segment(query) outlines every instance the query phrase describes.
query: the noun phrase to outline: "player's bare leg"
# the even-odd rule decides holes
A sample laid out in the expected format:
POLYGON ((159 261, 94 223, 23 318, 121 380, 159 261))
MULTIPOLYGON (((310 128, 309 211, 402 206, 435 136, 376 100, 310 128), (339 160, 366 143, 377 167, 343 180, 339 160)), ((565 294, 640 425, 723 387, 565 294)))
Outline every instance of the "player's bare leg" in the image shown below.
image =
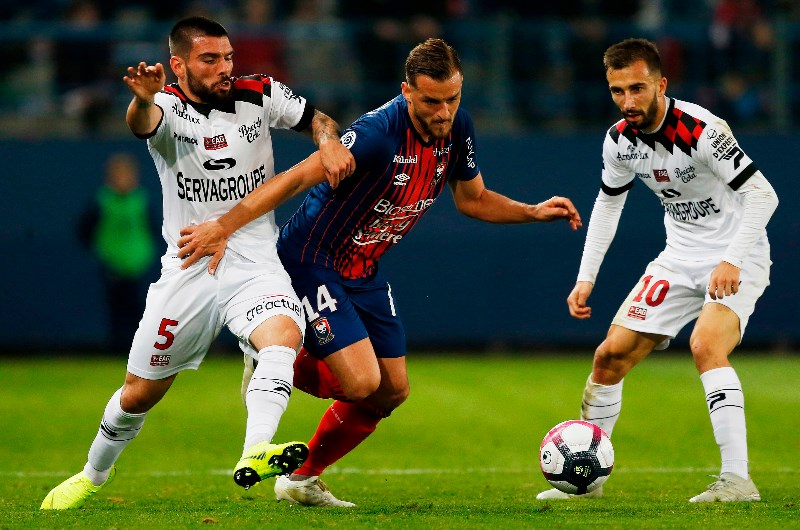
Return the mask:
POLYGON ((747 439, 743 392, 738 376, 727 358, 740 341, 739 317, 727 307, 717 303, 708 303, 703 307, 690 339, 690 346, 703 385, 715 439, 720 448, 721 458, 721 469, 718 479, 704 492, 691 498, 689 502, 740 501, 760 501, 760 494, 749 476, 747 439))
POLYGON ((308 505, 349 507, 355 504, 335 498, 319 478, 320 474, 329 466, 351 451, 374 431, 379 421, 387 416, 407 398, 409 390, 405 358, 376 358, 367 339, 335 353, 326 360, 350 399, 362 395, 375 385, 375 368, 379 377, 377 387, 364 399, 351 402, 335 401, 324 415, 314 436, 309 443, 310 453, 308 461, 290 477, 280 477, 276 484, 276 497, 280 500, 287 500, 308 505), (372 377, 363 377, 365 372, 372 377))

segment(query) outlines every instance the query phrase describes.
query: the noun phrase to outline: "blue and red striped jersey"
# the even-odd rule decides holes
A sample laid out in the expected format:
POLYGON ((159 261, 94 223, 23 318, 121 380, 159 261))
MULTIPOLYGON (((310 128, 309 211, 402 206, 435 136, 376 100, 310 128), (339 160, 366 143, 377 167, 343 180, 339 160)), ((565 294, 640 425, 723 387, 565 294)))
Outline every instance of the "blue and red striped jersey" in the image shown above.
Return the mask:
POLYGON ((379 258, 408 234, 411 229, 430 208, 450 180, 471 180, 479 174, 475 151, 474 127, 470 115, 462 109, 457 112, 451 132, 447 138, 426 143, 416 131, 409 116, 407 103, 401 95, 381 107, 362 116, 345 131, 340 141, 351 150, 356 162, 356 171, 334 190, 327 182, 312 188, 299 209, 282 228, 278 244, 281 256, 305 263, 312 263, 336 270, 342 277, 351 279, 367 277, 375 272, 379 258))

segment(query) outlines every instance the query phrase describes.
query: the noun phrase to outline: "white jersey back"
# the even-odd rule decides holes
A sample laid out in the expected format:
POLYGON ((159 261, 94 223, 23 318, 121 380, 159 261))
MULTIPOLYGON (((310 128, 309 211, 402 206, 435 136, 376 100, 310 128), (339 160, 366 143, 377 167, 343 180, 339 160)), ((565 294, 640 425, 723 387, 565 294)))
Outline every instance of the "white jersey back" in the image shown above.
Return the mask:
MULTIPOLYGON (((758 170, 753 162, 739 146, 726 122, 698 105, 678 100, 667 98, 666 117, 656 133, 647 134, 636 130, 622 120, 609 130, 603 146, 602 188, 609 195, 618 195, 630 189, 635 179, 639 179, 656 194, 665 209, 664 223, 666 228, 667 244, 666 251, 677 257, 699 257, 711 255, 721 255, 731 242, 739 227, 743 212, 742 200, 736 190, 758 170)), ((760 243, 766 242, 766 231, 763 232, 760 243)))
MULTIPOLYGON (((182 227, 215 219, 227 212, 256 187, 274 176, 274 160, 270 128, 291 128, 302 130, 308 126, 313 115, 313 107, 282 84, 267 77, 255 75, 234 79, 232 101, 222 109, 189 101, 178 85, 169 85, 155 96, 155 102, 163 111, 163 117, 154 133, 148 137, 148 147, 157 169, 162 186, 164 215, 162 234, 168 245, 163 261, 166 266, 179 266, 177 241, 182 227)), ((254 262, 279 262, 275 247, 277 236, 274 213, 270 212, 236 231, 229 239, 227 248, 254 262)))

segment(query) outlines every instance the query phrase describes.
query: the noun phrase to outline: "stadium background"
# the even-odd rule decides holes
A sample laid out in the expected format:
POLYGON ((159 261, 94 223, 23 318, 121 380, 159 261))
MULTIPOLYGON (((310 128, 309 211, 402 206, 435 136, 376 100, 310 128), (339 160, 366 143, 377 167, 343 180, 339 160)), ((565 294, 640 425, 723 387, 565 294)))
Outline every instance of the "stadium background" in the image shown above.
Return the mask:
MULTIPOLYGON (((478 127, 478 161, 489 187, 522 200, 541 200, 557 193, 571 197, 587 220, 599 186, 600 150, 604 130, 617 118, 603 78, 601 55, 608 44, 633 35, 656 39, 664 56, 669 95, 699 103, 729 120, 740 143, 772 182, 782 202, 769 227, 773 261, 772 284, 758 305, 745 338, 745 347, 789 351, 800 345, 795 281, 800 231, 794 206, 800 187, 794 162, 800 146, 800 4, 789 0, 669 0, 604 2, 587 0, 540 7, 531 2, 460 0, 397 3, 377 0, 272 2, 265 0, 190 2, 33 0, 22 6, 0 6, 0 41, 8 53, 0 79, 0 148, 5 218, 0 237, 6 256, 1 291, 0 352, 98 350, 107 328, 97 265, 78 243, 74 223, 100 183, 105 160, 112 152, 128 151, 140 159, 143 183, 158 198, 157 176, 145 148, 126 131, 123 115, 130 96, 121 80, 125 66, 141 60, 167 62, 166 35, 175 19, 188 13, 204 13, 225 22, 237 51, 238 73, 268 72, 345 124, 398 93, 402 62, 410 47, 427 36, 441 35, 457 47, 466 66, 463 108, 472 112, 478 127)), ((563 225, 489 226, 459 216, 445 194, 405 243, 392 251, 383 261, 414 349, 512 350, 539 347, 592 349, 603 335, 618 304, 649 259, 663 247, 662 208, 643 186, 634 186, 592 299, 593 319, 584 323, 569 318, 564 301, 574 282, 585 232, 572 233, 563 225)), ((276 170, 282 170, 311 152, 312 143, 297 135, 276 134, 276 170)), ((296 201, 279 209, 278 220, 284 221, 297 205, 296 201)))

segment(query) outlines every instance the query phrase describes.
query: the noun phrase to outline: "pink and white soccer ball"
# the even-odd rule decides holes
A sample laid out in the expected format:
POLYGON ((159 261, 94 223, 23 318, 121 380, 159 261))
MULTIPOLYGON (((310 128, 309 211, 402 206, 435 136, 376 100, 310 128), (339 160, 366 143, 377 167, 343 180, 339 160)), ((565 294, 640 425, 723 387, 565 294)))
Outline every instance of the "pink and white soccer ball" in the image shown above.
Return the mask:
POLYGON ((601 428, 591 423, 580 420, 570 420, 558 424, 548 432, 541 443, 539 457, 541 470, 550 484, 561 491, 572 494, 583 494, 593 491, 607 480, 613 468, 614 460, 614 450, 609 438, 601 428))

